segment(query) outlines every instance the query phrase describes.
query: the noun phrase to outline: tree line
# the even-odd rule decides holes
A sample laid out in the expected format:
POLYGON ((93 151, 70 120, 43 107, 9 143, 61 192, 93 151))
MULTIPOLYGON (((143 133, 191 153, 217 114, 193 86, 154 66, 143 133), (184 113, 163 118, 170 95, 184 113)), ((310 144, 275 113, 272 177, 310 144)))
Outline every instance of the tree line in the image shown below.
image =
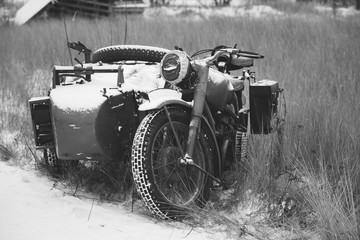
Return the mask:
MULTIPOLYGON (((316 1, 320 3, 321 4, 331 4, 334 8, 339 7, 347 7, 351 5, 355 5, 356 9, 360 11, 360 0, 295 0, 298 2, 311 2, 316 1)), ((150 5, 153 6, 158 6, 171 5, 172 0, 150 0, 150 5)), ((213 0, 215 6, 229 6, 231 2, 231 0, 213 0)), ((259 0, 262 2, 268 2, 275 1, 277 0, 259 0)), ((201 3, 201 0, 199 0, 199 3, 201 3)))

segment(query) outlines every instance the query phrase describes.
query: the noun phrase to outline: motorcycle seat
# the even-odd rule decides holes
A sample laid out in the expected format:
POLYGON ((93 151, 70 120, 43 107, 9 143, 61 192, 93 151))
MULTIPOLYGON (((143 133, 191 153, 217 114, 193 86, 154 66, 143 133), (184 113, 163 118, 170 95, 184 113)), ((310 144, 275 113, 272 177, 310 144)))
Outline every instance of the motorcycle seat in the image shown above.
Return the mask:
POLYGON ((243 90, 244 88, 244 82, 241 80, 240 80, 237 78, 230 76, 229 75, 229 80, 234 89, 233 90, 234 92, 243 90))
POLYGON ((254 60, 255 59, 247 58, 248 57, 235 56, 233 55, 232 57, 229 65, 230 65, 228 70, 230 71, 233 70, 237 70, 245 67, 249 67, 253 66, 254 60))

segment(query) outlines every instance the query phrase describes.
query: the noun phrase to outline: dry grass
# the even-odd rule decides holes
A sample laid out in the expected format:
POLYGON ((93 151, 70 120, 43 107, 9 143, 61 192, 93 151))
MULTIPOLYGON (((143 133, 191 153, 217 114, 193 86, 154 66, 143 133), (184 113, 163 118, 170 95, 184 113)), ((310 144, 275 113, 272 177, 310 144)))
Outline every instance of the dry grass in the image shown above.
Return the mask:
MULTIPOLYGON (((129 18, 127 43, 149 45, 170 48, 178 44, 191 54, 199 49, 213 47, 220 44, 231 45, 237 43, 240 48, 260 52, 267 57, 256 64, 255 70, 259 78, 267 78, 278 80, 286 92, 288 115, 284 138, 283 157, 285 166, 303 182, 301 189, 296 190, 297 197, 301 198, 299 205, 313 214, 312 220, 301 226, 300 222, 304 220, 304 211, 299 211, 287 219, 299 230, 310 227, 319 233, 325 239, 358 239, 360 235, 359 209, 360 203, 360 136, 358 130, 360 126, 359 114, 360 70, 360 21, 356 19, 336 19, 309 15, 305 18, 296 16, 281 19, 215 18, 211 20, 192 22, 173 19, 166 20, 158 19, 145 20, 137 17, 129 18)), ((45 95, 51 80, 51 67, 55 64, 69 64, 63 21, 58 21, 35 22, 22 27, 10 27, 4 26, 0 28, 0 53, 2 60, 0 66, 0 144, 6 140, 5 131, 20 133, 21 143, 32 143, 31 129, 27 101, 31 96, 45 95)), ((239 188, 238 195, 251 188, 254 192, 265 192, 264 198, 270 201, 279 198, 278 191, 287 191, 279 185, 270 168, 272 161, 271 140, 254 137, 251 141, 250 169, 245 182, 239 188)), ((83 41, 91 50, 109 45, 122 44, 124 40, 124 18, 115 18, 92 21, 77 19, 75 21, 67 20, 70 41, 83 41)), ((27 147, 23 149, 19 154, 27 158, 31 157, 27 147)), ((7 146, 17 153, 17 146, 7 146)))

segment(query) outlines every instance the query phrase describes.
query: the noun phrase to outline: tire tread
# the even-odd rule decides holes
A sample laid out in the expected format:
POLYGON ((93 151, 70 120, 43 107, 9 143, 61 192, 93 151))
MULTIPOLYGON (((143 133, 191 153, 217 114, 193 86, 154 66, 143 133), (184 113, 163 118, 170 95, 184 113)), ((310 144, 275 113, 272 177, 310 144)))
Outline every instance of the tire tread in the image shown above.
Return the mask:
POLYGON ((92 61, 95 62, 99 62, 99 61, 107 63, 122 61, 143 61, 160 63, 164 55, 170 51, 170 50, 162 48, 152 47, 148 46, 128 45, 116 45, 114 46, 110 46, 99 49, 94 52, 92 61))

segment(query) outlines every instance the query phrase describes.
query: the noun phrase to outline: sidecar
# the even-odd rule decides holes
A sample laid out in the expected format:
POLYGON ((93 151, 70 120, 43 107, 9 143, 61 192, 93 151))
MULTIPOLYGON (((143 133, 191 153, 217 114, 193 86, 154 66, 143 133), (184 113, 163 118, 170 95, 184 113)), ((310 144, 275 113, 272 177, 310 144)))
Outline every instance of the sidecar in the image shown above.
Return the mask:
POLYGON ((102 160, 119 159, 132 142, 133 135, 137 127, 138 103, 144 97, 138 95, 164 86, 164 82, 158 74, 158 63, 150 64, 121 65, 89 64, 85 67, 54 66, 53 71, 52 87, 48 96, 31 98, 29 101, 35 139, 36 149, 50 149, 55 152, 58 159, 65 160, 102 160), (89 75, 89 80, 85 79, 89 75))

